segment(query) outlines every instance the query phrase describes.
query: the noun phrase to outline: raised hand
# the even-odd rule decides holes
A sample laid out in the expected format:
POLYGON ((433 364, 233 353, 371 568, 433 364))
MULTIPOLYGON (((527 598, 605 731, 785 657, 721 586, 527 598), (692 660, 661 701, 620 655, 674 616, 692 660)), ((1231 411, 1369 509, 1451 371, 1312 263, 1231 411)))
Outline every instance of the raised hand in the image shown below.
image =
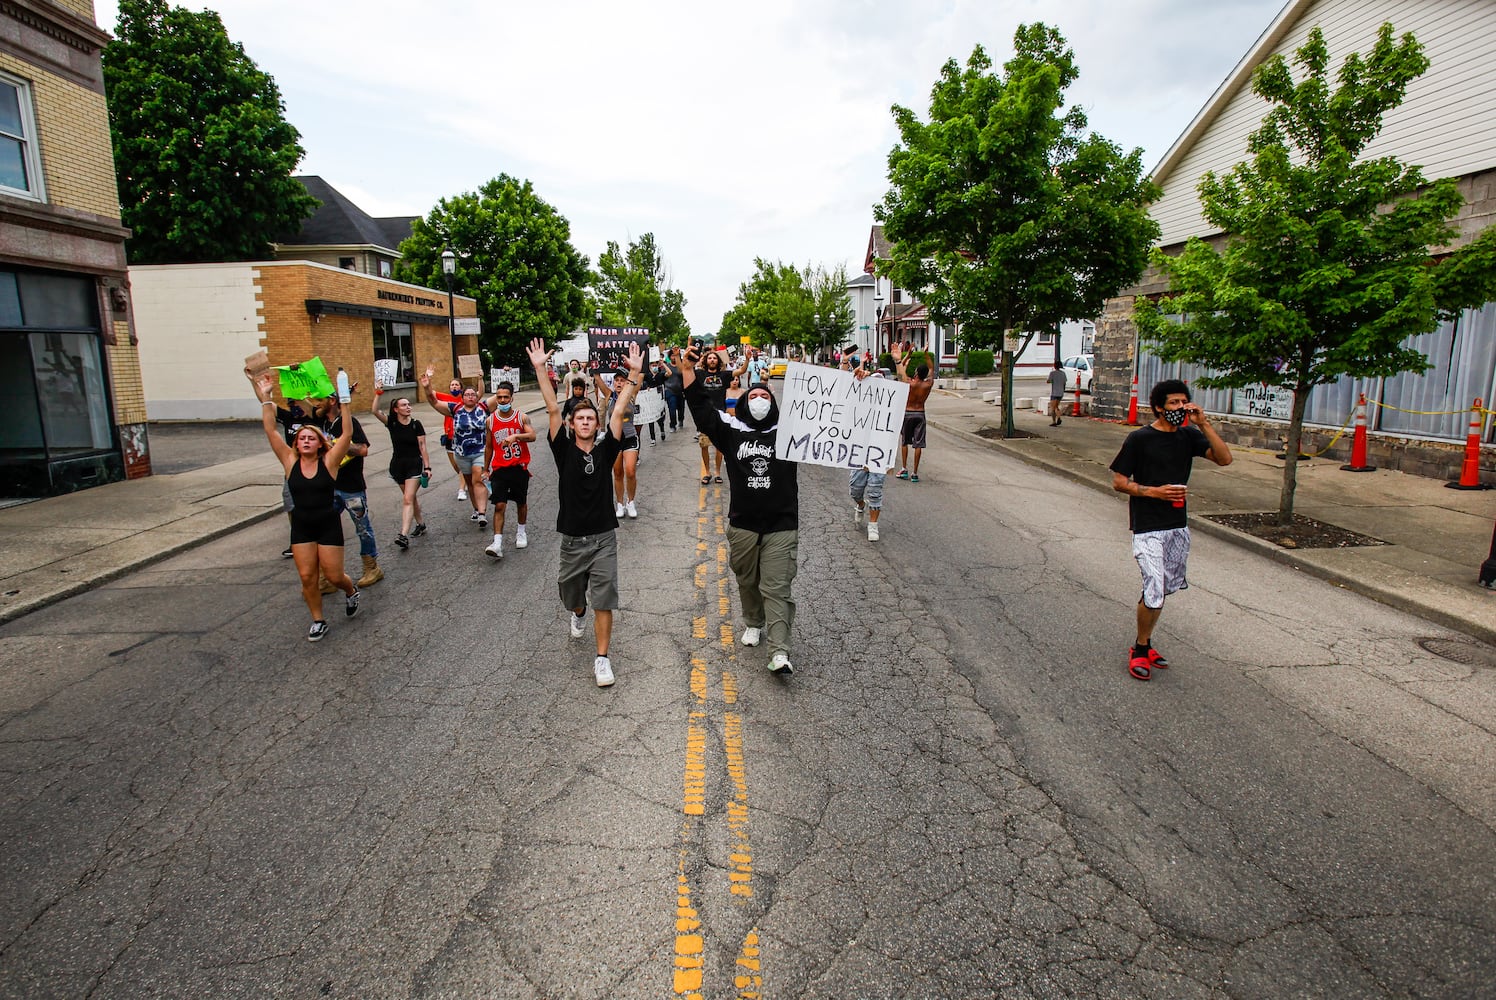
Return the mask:
POLYGON ((546 351, 543 338, 533 338, 530 343, 527 350, 527 355, 536 371, 542 371, 547 363, 551 353, 546 351))

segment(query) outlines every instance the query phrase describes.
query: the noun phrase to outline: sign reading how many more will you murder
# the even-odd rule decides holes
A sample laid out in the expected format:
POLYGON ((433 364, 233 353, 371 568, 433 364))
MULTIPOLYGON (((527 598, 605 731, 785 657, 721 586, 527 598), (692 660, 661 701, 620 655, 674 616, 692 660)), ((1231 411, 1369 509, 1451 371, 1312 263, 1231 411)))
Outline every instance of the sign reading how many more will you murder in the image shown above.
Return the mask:
POLYGON ((791 361, 786 372, 775 446, 776 457, 785 460, 850 469, 865 467, 882 474, 891 470, 897 458, 900 431, 909 389, 907 383, 871 376, 859 380, 850 372, 791 361))

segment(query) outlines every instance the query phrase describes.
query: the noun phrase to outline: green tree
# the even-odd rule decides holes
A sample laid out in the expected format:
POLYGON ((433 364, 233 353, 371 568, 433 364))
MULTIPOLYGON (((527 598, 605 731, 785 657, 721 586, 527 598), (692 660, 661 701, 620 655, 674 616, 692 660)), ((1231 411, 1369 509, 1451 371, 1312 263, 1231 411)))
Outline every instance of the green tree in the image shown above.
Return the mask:
POLYGON ((1077 76, 1073 55, 1058 31, 1038 23, 1017 28, 1014 54, 998 76, 982 47, 975 48, 964 69, 950 59, 932 90, 928 124, 903 106, 892 109, 902 140, 888 156, 890 188, 874 211, 893 247, 891 259, 880 263, 880 271, 919 296, 938 323, 961 323, 960 339, 967 347, 1002 347, 1004 434, 1013 435, 1013 338, 1024 337, 1020 350, 1037 331, 1056 328, 1062 320, 1097 316, 1105 301, 1141 275, 1158 228, 1145 209, 1158 190, 1142 176, 1141 149, 1124 155, 1116 145, 1091 132, 1080 108, 1064 109, 1064 92, 1077 76))
POLYGON ((133 231, 126 248, 131 263, 164 263, 263 259, 271 242, 291 236, 318 204, 291 175, 304 154, 298 131, 286 122, 279 88, 227 34, 217 13, 170 6, 163 0, 121 0, 115 38, 103 51, 103 65, 123 223, 133 231))
POLYGON ((433 288, 445 288, 440 254, 450 248, 456 256, 453 291, 475 298, 482 329, 480 346, 494 362, 507 362, 522 358, 525 345, 536 336, 553 343, 571 331, 584 315, 588 260, 571 245, 569 222, 535 192, 531 183, 500 174, 474 191, 443 199, 423 218, 413 221, 411 236, 402 243, 396 278, 433 288))
POLYGON ((838 348, 854 334, 855 315, 847 293, 848 277, 844 263, 831 272, 823 266, 816 269, 809 282, 813 303, 815 323, 811 338, 803 346, 818 353, 823 348, 838 348))
POLYGON ((756 258, 754 275, 746 282, 741 283, 735 304, 724 316, 719 334, 719 343, 737 345, 745 335, 753 345, 762 348, 791 344, 804 345, 816 339, 814 316, 817 310, 810 285, 814 275, 808 268, 802 272, 793 265, 756 258))
POLYGON ((1136 311, 1140 331, 1164 359, 1197 362, 1214 370, 1200 384, 1235 388, 1264 382, 1291 387, 1293 398, 1279 514, 1281 524, 1291 522, 1304 415, 1313 387, 1349 376, 1374 377, 1427 369, 1427 358, 1409 346, 1409 338, 1434 330, 1440 321, 1496 296, 1496 227, 1433 267, 1432 251, 1456 236, 1450 221, 1463 202, 1452 178, 1426 184, 1419 168, 1388 157, 1361 160, 1361 152, 1380 131, 1383 116, 1402 102, 1407 85, 1426 70, 1429 61, 1411 33, 1394 42, 1392 25, 1384 23, 1369 57, 1347 56, 1331 89, 1328 48, 1317 26, 1294 55, 1304 79, 1295 83, 1287 60, 1277 55, 1256 68, 1252 90, 1272 105, 1247 145, 1251 158, 1221 177, 1209 172, 1198 185, 1205 218, 1226 234, 1223 250, 1194 237, 1176 259, 1155 251, 1154 262, 1172 281, 1159 303, 1143 300, 1136 311))
POLYGON ((602 310, 604 324, 619 326, 637 326, 650 329, 654 343, 684 345, 689 335, 689 326, 684 315, 685 298, 683 293, 671 288, 669 271, 652 233, 646 233, 623 249, 612 240, 600 258, 592 281, 593 291, 589 308, 593 311, 602 310))

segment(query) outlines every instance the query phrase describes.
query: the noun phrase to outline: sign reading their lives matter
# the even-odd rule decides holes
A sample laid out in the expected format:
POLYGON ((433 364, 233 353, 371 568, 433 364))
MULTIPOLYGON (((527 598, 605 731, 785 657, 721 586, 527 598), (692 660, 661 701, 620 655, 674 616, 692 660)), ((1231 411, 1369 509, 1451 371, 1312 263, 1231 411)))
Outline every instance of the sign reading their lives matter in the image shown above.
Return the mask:
POLYGON ((909 390, 909 384, 880 377, 869 377, 859 380, 849 372, 790 361, 785 378, 775 445, 777 459, 854 469, 866 466, 872 471, 885 473, 891 470, 898 456, 899 435, 909 390))
POLYGON ((642 357, 649 357, 650 338, 648 328, 594 328, 588 330, 589 348, 588 370, 595 373, 611 373, 625 367, 630 344, 638 344, 642 357))

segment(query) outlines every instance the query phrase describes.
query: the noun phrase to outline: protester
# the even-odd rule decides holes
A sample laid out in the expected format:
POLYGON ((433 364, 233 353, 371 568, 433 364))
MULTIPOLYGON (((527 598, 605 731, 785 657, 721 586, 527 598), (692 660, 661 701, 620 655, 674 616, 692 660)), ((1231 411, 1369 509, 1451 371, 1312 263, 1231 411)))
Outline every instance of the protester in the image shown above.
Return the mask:
MULTIPOLYGON (((918 473, 922 453, 926 445, 927 428, 925 406, 934 384, 928 365, 923 363, 917 366, 914 377, 910 377, 907 371, 909 356, 908 345, 894 344, 891 349, 898 377, 910 386, 901 430, 900 461, 901 468, 897 478, 916 483, 920 482, 918 473), (908 461, 908 452, 912 447, 914 454, 912 467, 908 461)), ((871 354, 866 354, 864 367, 871 369, 871 354)))
POLYGON ((1067 381, 1061 361, 1056 361, 1052 370, 1047 377, 1050 389, 1049 398, 1049 414, 1051 418, 1050 426, 1056 427, 1061 425, 1060 406, 1065 393, 1067 381))
POLYGON ((1129 434, 1111 465, 1114 489, 1129 496, 1129 526, 1133 534, 1133 555, 1141 570, 1143 587, 1136 611, 1137 633, 1128 655, 1130 676, 1147 681, 1153 669, 1168 668, 1168 662, 1150 643, 1167 595, 1187 588, 1186 567, 1191 538, 1187 523, 1187 485, 1194 458, 1204 456, 1222 468, 1232 463, 1232 454, 1199 406, 1192 403, 1188 387, 1181 381, 1169 378, 1154 385, 1149 397, 1155 420, 1129 434))
POLYGON ((746 375, 748 388, 767 381, 770 367, 769 363, 762 355, 761 351, 755 347, 749 347, 741 362, 732 373, 735 378, 741 379, 746 375))
MULTIPOLYGON (((865 520, 867 537, 870 542, 877 542, 880 536, 879 519, 882 511, 886 473, 865 466, 851 470, 849 484, 850 494, 854 504, 854 521, 860 528, 865 520)), ((882 378, 879 372, 870 373, 859 367, 854 374, 860 380, 867 377, 882 378)))
MULTIPOLYGON (((377 543, 368 507, 367 486, 364 474, 364 461, 369 451, 369 441, 360 423, 350 415, 353 428, 348 453, 337 470, 335 489, 335 505, 339 511, 346 511, 354 526, 360 545, 363 573, 355 585, 361 589, 371 586, 385 577, 378 563, 377 543)), ((323 429, 327 436, 334 439, 341 436, 343 419, 342 405, 335 395, 325 401, 322 411, 323 429)), ((331 593, 331 581, 326 581, 322 593, 331 593)))
MULTIPOLYGON (((660 391, 660 400, 664 402, 664 389, 672 375, 672 369, 663 356, 648 368, 644 385, 645 390, 655 389, 660 391)), ((667 406, 662 409, 658 418, 647 423, 651 445, 656 444, 656 430, 658 429, 659 440, 664 440, 666 432, 665 426, 667 406)))
POLYGON ((293 445, 288 446, 278 429, 273 398, 274 376, 266 371, 254 381, 256 398, 262 403, 262 425, 267 438, 281 465, 295 503, 291 511, 291 549, 301 583, 302 595, 313 620, 308 632, 308 641, 319 642, 330 630, 322 614, 323 595, 318 584, 319 571, 345 595, 345 614, 350 618, 359 613, 361 593, 343 570, 343 536, 339 512, 335 506, 335 471, 348 451, 352 436, 352 420, 345 423, 338 438, 330 443, 321 430, 312 424, 303 424, 295 433, 293 445))
POLYGON ((638 515, 636 503, 637 485, 637 468, 640 456, 640 440, 634 418, 634 402, 639 386, 627 391, 628 402, 623 401, 624 383, 629 381, 626 371, 620 370, 607 380, 600 374, 595 377, 599 397, 606 399, 605 418, 611 430, 615 411, 620 415, 621 450, 615 459, 612 474, 615 517, 635 519, 638 515))
MULTIPOLYGON (((642 379, 643 358, 636 343, 630 345, 627 364, 628 374, 604 436, 599 434, 598 411, 589 399, 574 406, 569 421, 563 421, 560 407, 547 381, 540 384, 548 416, 548 441, 558 469, 558 503, 557 530, 561 535, 558 582, 561 601, 571 612, 570 629, 573 638, 581 638, 587 606, 593 608, 596 651, 594 678, 599 688, 615 683, 609 653, 614 611, 618 604, 617 518, 613 509, 610 470, 621 448, 623 418, 642 379)), ((542 371, 546 356, 543 340, 533 339, 527 352, 538 374, 542 371)))
MULTIPOLYGON (((722 352, 713 349, 700 360, 701 369, 693 371, 693 378, 706 394, 714 409, 720 412, 725 411, 729 374, 724 369, 722 352)), ((698 441, 701 451, 701 484, 722 483, 723 453, 719 450, 715 450, 715 476, 713 476, 711 461, 713 445, 708 435, 703 432, 698 434, 698 441)), ((693 369, 702 349, 694 344, 683 357, 693 369)), ((680 368, 683 376, 683 388, 691 383, 684 378, 687 365, 680 368)))
POLYGON ((485 444, 485 432, 489 411, 479 400, 478 390, 471 387, 464 388, 459 403, 449 403, 434 399, 430 389, 430 374, 420 378, 420 385, 433 409, 448 419, 451 450, 472 508, 470 519, 482 527, 487 527, 487 494, 485 489, 483 460, 485 444))
POLYGON ((672 433, 684 428, 685 422, 683 387, 680 369, 681 365, 679 348, 671 348, 669 352, 669 375, 662 386, 669 424, 669 429, 672 433))
POLYGON ((424 535, 428 529, 423 521, 417 493, 423 484, 420 480, 429 478, 431 472, 424 428, 413 416, 410 400, 403 397, 397 398, 389 415, 380 410, 380 398, 385 390, 376 382, 372 413, 388 430, 392 447, 389 471, 390 477, 402 490, 401 529, 394 542, 402 550, 408 549, 410 537, 424 535))
POLYGON ((724 398, 723 411, 734 416, 742 393, 741 381, 739 376, 735 375, 730 380, 724 398))
MULTIPOLYGON (((443 431, 439 443, 446 453, 453 471, 461 475, 458 463, 453 450, 453 418, 449 415, 444 420, 443 431)), ((426 398, 450 404, 461 403, 464 386, 459 378, 454 377, 449 382, 448 392, 428 392, 426 398)), ((459 487, 456 498, 459 502, 468 501, 465 479, 464 485, 459 487)), ((425 371, 425 377, 429 380, 434 374, 434 368, 428 366, 425 371)))
POLYGON ((489 487, 493 504, 493 541, 484 553, 497 560, 503 559, 503 537, 507 502, 514 501, 517 509, 516 549, 527 548, 528 490, 530 475, 528 467, 530 459, 528 443, 537 440, 536 432, 525 412, 516 410, 513 402, 513 389, 509 384, 501 382, 494 397, 495 411, 489 422, 485 445, 484 466, 490 473, 489 487))
POLYGON ((725 455, 730 485, 727 533, 730 553, 729 562, 737 580, 746 627, 739 640, 743 646, 757 646, 765 634, 772 654, 768 666, 770 672, 788 674, 794 670, 788 653, 795 610, 791 592, 797 569, 798 527, 797 466, 774 455, 778 418, 778 406, 766 382, 749 389, 736 417, 723 413, 696 367, 698 349, 693 346, 686 354, 687 366, 682 368, 687 405, 700 432, 725 455))
MULTIPOLYGON (((296 432, 313 418, 315 411, 315 402, 310 399, 298 401, 288 399, 286 407, 276 407, 275 412, 276 421, 281 428, 287 445, 294 448, 296 432)), ((287 516, 289 526, 294 505, 294 500, 287 482, 283 480, 282 497, 283 509, 287 516)), ((282 558, 291 559, 294 553, 289 544, 281 553, 282 558)), ((246 369, 246 375, 255 385, 255 377, 246 369)))

